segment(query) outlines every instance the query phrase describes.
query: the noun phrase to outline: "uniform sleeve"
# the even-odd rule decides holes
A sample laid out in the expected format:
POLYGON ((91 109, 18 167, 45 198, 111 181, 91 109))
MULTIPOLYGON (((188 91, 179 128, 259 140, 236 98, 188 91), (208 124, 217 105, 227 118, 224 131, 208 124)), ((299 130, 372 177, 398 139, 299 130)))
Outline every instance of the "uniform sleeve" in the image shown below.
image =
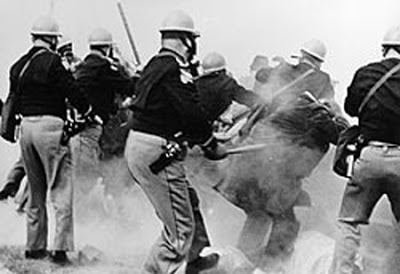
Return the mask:
POLYGON ((366 69, 362 68, 356 72, 350 85, 347 90, 347 95, 345 99, 344 109, 350 116, 354 117, 358 117, 358 109, 362 101, 369 89, 373 86, 374 82, 373 78, 367 73, 366 69))
POLYGON ((190 82, 184 83, 181 78, 178 68, 176 68, 166 74, 163 80, 168 99, 175 110, 178 114, 181 121, 184 127, 184 131, 191 137, 195 139, 195 143, 204 143, 212 134, 211 126, 208 122, 204 111, 200 105, 198 95, 194 84, 190 82))
POLYGON ((231 78, 231 81, 228 83, 227 88, 233 91, 233 100, 250 108, 258 104, 260 104, 265 101, 258 95, 252 91, 245 88, 239 84, 237 82, 235 79, 231 78))
POLYGON ((66 70, 62 64, 61 59, 57 56, 55 56, 51 65, 52 67, 50 70, 52 82, 55 91, 61 92, 78 111, 80 113, 86 113, 90 107, 88 103, 86 98, 73 77, 71 73, 66 70))

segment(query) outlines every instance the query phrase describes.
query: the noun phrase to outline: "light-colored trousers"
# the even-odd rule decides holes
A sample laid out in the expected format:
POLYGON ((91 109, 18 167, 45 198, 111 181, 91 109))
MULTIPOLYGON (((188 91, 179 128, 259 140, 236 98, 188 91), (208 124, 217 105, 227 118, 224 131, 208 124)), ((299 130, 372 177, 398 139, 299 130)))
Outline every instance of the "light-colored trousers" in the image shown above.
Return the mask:
POLYGON ((22 155, 26 170, 29 187, 29 201, 27 211, 27 250, 34 250, 47 249, 48 241, 48 218, 46 205, 47 193, 49 191, 51 201, 54 208, 55 216, 55 229, 53 249, 69 251, 74 249, 73 240, 73 220, 72 201, 73 189, 71 175, 71 165, 70 150, 69 146, 61 146, 60 143, 64 122, 62 119, 54 116, 44 115, 42 116, 31 116, 23 118, 21 126, 21 136, 20 143, 22 155))
POLYGON ((165 139, 157 136, 134 131, 131 130, 127 142, 125 154, 129 169, 134 179, 141 187, 149 199, 155 210, 157 215, 162 222, 164 226, 161 236, 154 244, 146 262, 144 273, 163 274, 175 273, 186 261, 190 261, 198 257, 203 248, 210 245, 202 216, 200 212, 198 197, 194 189, 187 180, 184 166, 182 161, 175 161, 156 175, 150 171, 149 165, 157 159, 164 152, 163 147, 168 143, 165 139))
POLYGON ((100 149, 99 142, 103 129, 101 125, 97 124, 87 125, 87 127, 71 139, 72 160, 73 166, 73 178, 76 183, 75 188, 76 200, 84 198, 90 191, 101 176, 99 165, 100 149))
POLYGON ((389 145, 385 147, 385 143, 375 142, 379 145, 369 145, 363 149, 359 158, 355 163, 352 178, 347 184, 342 202, 338 223, 339 231, 339 236, 336 243, 332 267, 330 274, 351 274, 360 273, 358 268, 355 263, 361 240, 361 234, 360 225, 364 224, 368 224, 371 214, 375 206, 383 195, 387 195, 390 202, 392 211, 398 223, 400 219, 400 146, 389 145))

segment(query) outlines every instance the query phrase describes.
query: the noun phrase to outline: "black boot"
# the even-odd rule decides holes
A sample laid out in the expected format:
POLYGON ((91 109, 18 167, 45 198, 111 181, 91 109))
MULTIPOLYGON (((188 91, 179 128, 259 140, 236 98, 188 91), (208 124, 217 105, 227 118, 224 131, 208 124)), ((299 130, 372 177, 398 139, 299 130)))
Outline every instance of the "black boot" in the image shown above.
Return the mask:
POLYGON ((72 264, 72 263, 68 258, 66 252, 67 251, 60 250, 55 250, 51 256, 51 260, 52 262, 62 266, 72 264))
POLYGON ((4 187, 0 192, 0 200, 5 200, 9 197, 15 197, 16 194, 18 190, 19 185, 18 185, 14 183, 7 183, 4 187))
POLYGON ((217 265, 220 256, 216 253, 213 253, 203 257, 199 257, 188 263, 186 269, 185 274, 197 274, 204 270, 212 268, 217 265))
POLYGON ((25 253, 25 258, 28 259, 32 259, 36 260, 45 259, 47 258, 49 254, 47 250, 41 249, 37 250, 26 250, 25 253))

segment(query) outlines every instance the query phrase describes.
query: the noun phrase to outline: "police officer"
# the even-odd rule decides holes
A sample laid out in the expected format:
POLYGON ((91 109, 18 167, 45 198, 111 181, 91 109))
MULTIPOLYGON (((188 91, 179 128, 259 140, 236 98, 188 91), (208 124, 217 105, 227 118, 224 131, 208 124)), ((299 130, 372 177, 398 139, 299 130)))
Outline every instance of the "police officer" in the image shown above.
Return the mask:
POLYGON ((107 30, 103 28, 97 28, 90 33, 88 41, 89 41, 90 52, 78 66, 74 75, 92 107, 94 112, 98 119, 87 127, 72 139, 73 155, 74 174, 77 185, 76 189, 77 213, 77 217, 85 217, 83 213, 88 208, 82 205, 85 200, 84 198, 95 184, 102 176, 99 169, 99 160, 100 152, 99 141, 103 131, 103 126, 109 121, 111 114, 116 112, 115 105, 116 93, 128 96, 132 95, 132 79, 128 71, 121 66, 113 59, 113 41, 112 34, 107 30))
POLYGON ((246 88, 254 91, 257 86, 258 85, 255 77, 257 73, 260 69, 266 68, 270 68, 269 63, 269 59, 267 56, 261 55, 256 55, 253 59, 249 67, 249 75, 244 76, 239 79, 239 83, 245 87, 246 88))
POLYGON ((19 110, 23 117, 21 125, 21 136, 20 143, 22 155, 26 170, 29 187, 29 203, 27 211, 27 249, 24 257, 31 259, 40 259, 48 256, 47 247, 48 225, 46 202, 46 195, 49 190, 55 213, 55 237, 52 257, 53 261, 61 264, 68 263, 68 258, 66 252, 74 249, 73 237, 72 186, 70 164, 70 152, 69 147, 60 145, 66 113, 66 98, 76 108, 82 117, 90 114, 90 106, 85 99, 70 73, 67 72, 62 64, 60 56, 55 52, 60 34, 58 25, 54 19, 46 16, 39 18, 33 25, 31 32, 33 47, 12 66, 10 72, 10 93, 16 93, 19 98, 19 110))
MULTIPOLYGON (((12 167, 7 176, 6 181, 3 187, 0 191, 0 200, 8 199, 6 198, 15 196, 21 184, 22 180, 26 175, 23 163, 22 157, 19 157, 12 167)), ((60 56, 63 64, 67 71, 74 72, 76 66, 79 60, 73 53, 72 40, 64 35, 59 39, 57 46, 57 52, 60 56)), ((24 197, 22 203, 26 203, 27 197, 24 197)))
POLYGON ((204 57, 202 61, 203 74, 195 80, 195 84, 198 91, 201 104, 205 111, 206 111, 207 117, 210 121, 214 121, 230 106, 233 101, 247 106, 251 108, 258 103, 262 103, 263 99, 253 92, 244 88, 243 86, 239 85, 235 79, 227 74, 226 67, 226 59, 219 53, 215 52, 211 52, 204 57))
POLYGON ((201 144, 206 156, 216 160, 226 157, 226 150, 212 138, 212 128, 199 104, 197 94, 192 78, 191 60, 196 53, 196 39, 199 33, 195 30, 193 19, 183 11, 173 11, 165 19, 160 30, 161 34, 161 50, 147 63, 136 85, 137 95, 133 105, 134 112, 131 130, 127 141, 125 154, 129 168, 133 177, 143 189, 153 206, 164 227, 161 237, 155 243, 145 265, 145 273, 175 273, 187 261, 186 273, 194 274, 213 266, 218 262, 218 254, 213 254, 203 257, 199 255, 203 248, 210 245, 199 206, 199 201, 195 190, 187 180, 183 161, 185 147, 182 137, 192 144, 201 144), (149 168, 161 155, 165 155, 165 147, 171 147, 176 141, 180 143, 177 154, 173 153, 173 158, 157 171, 153 172, 149 168))
POLYGON ((332 269, 333 274, 360 273, 354 262, 360 245, 361 238, 360 225, 367 224, 375 206, 384 194, 388 196, 392 210, 397 222, 400 222, 400 188, 399 184, 400 174, 400 131, 398 126, 400 122, 400 71, 398 70, 381 85, 367 103, 360 114, 358 110, 366 95, 379 80, 390 70, 400 64, 400 26, 390 28, 384 37, 382 44, 383 59, 378 62, 373 62, 358 69, 349 87, 345 103, 345 110, 350 116, 358 117, 358 122, 365 144, 361 151, 359 159, 355 161, 352 177, 346 187, 341 206, 338 225, 340 234, 336 244, 332 269))
POLYGON ((62 62, 66 69, 72 73, 74 73, 78 64, 79 64, 81 60, 74 54, 73 49, 73 44, 71 39, 67 36, 63 35, 60 40, 57 48, 57 52, 61 55, 62 62))
POLYGON ((283 102, 287 102, 296 98, 303 92, 306 90, 310 92, 316 98, 320 100, 333 101, 334 93, 332 82, 329 75, 321 69, 322 65, 325 60, 327 52, 325 44, 321 41, 317 39, 312 39, 305 42, 300 48, 300 54, 295 56, 298 60, 298 63, 293 65, 287 62, 280 62, 280 64, 267 72, 269 77, 264 77, 261 74, 265 73, 265 70, 260 70, 255 77, 261 79, 266 78, 267 80, 260 91, 260 94, 265 98, 274 98, 275 107, 283 102))

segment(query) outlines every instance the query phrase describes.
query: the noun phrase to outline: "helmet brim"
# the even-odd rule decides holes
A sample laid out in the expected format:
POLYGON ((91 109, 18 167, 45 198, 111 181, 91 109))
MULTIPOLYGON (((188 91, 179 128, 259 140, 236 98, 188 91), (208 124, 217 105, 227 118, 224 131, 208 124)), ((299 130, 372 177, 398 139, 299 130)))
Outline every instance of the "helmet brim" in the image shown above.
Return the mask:
POLYGON ((323 57, 315 53, 308 50, 309 49, 301 48, 301 52, 302 51, 317 59, 318 61, 323 62, 325 61, 323 57))
POLYGON ((385 41, 384 43, 383 41, 381 45, 384 46, 400 46, 400 41, 385 41))
POLYGON ((40 36, 54 36, 61 37, 63 36, 61 32, 54 32, 38 31, 31 31, 31 35, 40 36))
POLYGON ((161 33, 166 32, 181 32, 188 33, 194 36, 195 37, 200 37, 200 32, 196 30, 186 28, 170 27, 164 27, 159 29, 159 30, 161 33))

